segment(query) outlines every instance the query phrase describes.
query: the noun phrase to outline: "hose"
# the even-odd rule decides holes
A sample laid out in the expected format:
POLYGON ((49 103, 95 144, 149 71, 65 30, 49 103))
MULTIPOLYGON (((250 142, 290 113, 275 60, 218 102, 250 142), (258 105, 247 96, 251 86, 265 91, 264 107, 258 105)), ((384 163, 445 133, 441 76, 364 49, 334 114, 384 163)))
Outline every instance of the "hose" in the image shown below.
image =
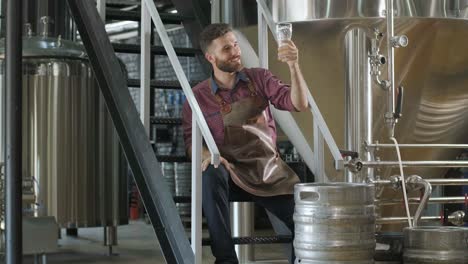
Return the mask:
POLYGON ((403 171, 403 167, 401 157, 400 151, 397 140, 393 137, 390 137, 390 139, 394 142, 398 158, 400 173, 401 177, 402 187, 403 194, 405 207, 408 223, 408 224, 410 228, 413 226, 411 220, 411 215, 410 215, 408 199, 406 191, 406 184, 404 175, 403 171))

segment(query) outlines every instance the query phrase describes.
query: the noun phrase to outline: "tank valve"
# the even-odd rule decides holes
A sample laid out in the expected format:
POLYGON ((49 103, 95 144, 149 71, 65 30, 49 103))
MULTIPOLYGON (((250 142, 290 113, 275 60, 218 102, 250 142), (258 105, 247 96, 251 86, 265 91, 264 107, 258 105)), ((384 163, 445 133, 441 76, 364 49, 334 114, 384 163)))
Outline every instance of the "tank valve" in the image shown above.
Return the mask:
POLYGON ((33 33, 32 31, 31 24, 29 23, 25 23, 25 32, 27 37, 32 37, 33 33))
POLYGON ((361 159, 357 158, 352 158, 351 161, 350 159, 346 165, 350 172, 355 173, 356 173, 362 170, 363 166, 361 159))
POLYGON ((449 221, 454 225, 459 226, 463 226, 465 222, 468 222, 465 220, 468 220, 465 212, 461 210, 460 210, 452 213, 449 217, 449 221))
POLYGON ((370 73, 373 78, 374 82, 380 86, 383 90, 387 90, 390 86, 390 82, 387 80, 381 80, 380 77, 381 73, 380 68, 381 66, 386 64, 387 63, 387 59, 384 55, 380 54, 379 48, 379 44, 378 44, 383 35, 383 34, 376 29, 374 29, 375 36, 376 37, 371 40, 371 51, 368 56, 369 56, 369 61, 371 65, 370 73))
POLYGON ((372 54, 374 55, 370 55, 371 63, 373 65, 380 66, 385 65, 387 61, 385 56, 381 54, 372 54))
POLYGON ((48 37, 49 35, 50 30, 49 29, 49 24, 53 23, 53 20, 48 16, 44 16, 40 19, 43 25, 43 29, 42 36, 44 37, 48 37))
POLYGON ((60 47, 64 44, 62 44, 62 39, 61 35, 58 35, 57 40, 57 46, 60 47))
POLYGON ((403 35, 399 36, 393 36, 391 39, 391 43, 394 48, 406 47, 408 45, 409 41, 408 37, 406 35, 403 35))
POLYGON ((391 185, 394 190, 400 190, 402 186, 401 178, 397 175, 394 175, 390 177, 390 179, 391 185))

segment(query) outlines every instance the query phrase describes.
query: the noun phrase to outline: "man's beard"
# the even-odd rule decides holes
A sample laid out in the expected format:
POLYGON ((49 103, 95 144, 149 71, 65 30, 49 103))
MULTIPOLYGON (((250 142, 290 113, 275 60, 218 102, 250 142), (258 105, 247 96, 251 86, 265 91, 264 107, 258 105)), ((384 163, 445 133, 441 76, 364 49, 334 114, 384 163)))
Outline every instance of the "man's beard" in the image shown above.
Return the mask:
POLYGON ((231 73, 239 71, 241 69, 242 65, 239 61, 239 63, 228 61, 218 61, 217 60, 216 65, 221 71, 231 73))

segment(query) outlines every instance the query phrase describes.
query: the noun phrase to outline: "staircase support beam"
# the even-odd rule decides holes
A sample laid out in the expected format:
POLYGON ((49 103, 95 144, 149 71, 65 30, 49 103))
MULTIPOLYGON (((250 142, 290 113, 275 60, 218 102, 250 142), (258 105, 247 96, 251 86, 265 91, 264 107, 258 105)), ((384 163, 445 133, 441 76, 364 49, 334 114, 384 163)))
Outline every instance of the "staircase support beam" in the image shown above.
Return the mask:
POLYGON ((164 180, 159 162, 156 159, 147 134, 141 122, 137 111, 126 85, 126 80, 105 30, 104 25, 96 9, 95 1, 89 0, 68 0, 71 11, 81 36, 98 83, 115 126, 122 146, 131 168, 146 209, 159 241, 164 256, 167 263, 194 263, 194 255, 192 251, 170 191, 164 180))

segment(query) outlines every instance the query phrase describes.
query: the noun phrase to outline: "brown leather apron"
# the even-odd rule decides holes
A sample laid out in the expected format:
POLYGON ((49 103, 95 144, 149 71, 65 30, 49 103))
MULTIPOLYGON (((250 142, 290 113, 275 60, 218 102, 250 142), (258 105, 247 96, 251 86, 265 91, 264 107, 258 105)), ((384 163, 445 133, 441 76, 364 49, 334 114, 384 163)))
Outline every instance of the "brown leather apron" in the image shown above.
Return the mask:
POLYGON ((229 104, 218 95, 215 95, 216 99, 220 106, 224 124, 224 142, 220 149, 220 155, 232 164, 231 168, 227 168, 234 183, 249 193, 259 196, 271 196, 289 194, 293 194, 294 190, 294 185, 299 182, 299 178, 280 157, 275 144, 270 136, 267 113, 268 101, 257 93, 254 82, 249 79, 248 86, 250 92, 250 96, 229 104))

